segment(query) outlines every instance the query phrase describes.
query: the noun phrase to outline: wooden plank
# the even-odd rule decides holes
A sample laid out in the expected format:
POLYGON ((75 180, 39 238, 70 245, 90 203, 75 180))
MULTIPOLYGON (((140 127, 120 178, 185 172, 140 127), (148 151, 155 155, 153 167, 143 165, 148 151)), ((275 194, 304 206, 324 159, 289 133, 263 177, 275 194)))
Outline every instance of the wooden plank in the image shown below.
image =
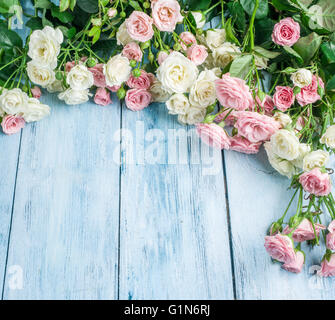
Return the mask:
POLYGON ((279 264, 273 264, 264 247, 264 239, 268 226, 282 215, 293 193, 287 190, 289 180, 274 172, 268 162, 264 150, 257 155, 253 156, 240 154, 230 151, 225 152, 225 158, 228 183, 230 214, 232 233, 237 299, 332 299, 335 294, 334 279, 322 279, 308 272, 311 265, 319 264, 324 253, 324 247, 311 250, 305 245, 301 247, 306 253, 306 263, 302 273, 297 275, 281 269, 279 264))
POLYGON ((12 213, 12 208, 14 193, 18 159, 20 142, 20 134, 9 136, 7 136, 0 131, 0 148, 1 152, 0 159, 0 210, 0 286, 2 290, 6 262, 8 245, 10 230, 10 225, 12 213))
POLYGON ((128 110, 123 110, 122 127, 133 133, 122 140, 123 161, 121 173, 120 290, 120 299, 233 299, 233 292, 224 183, 220 152, 216 154, 218 169, 214 175, 207 175, 208 164, 211 159, 210 155, 204 155, 198 165, 196 160, 199 156, 199 141, 194 132, 178 124, 176 118, 167 114, 164 104, 154 104, 145 110, 135 113, 128 110), (168 139, 169 128, 171 136, 178 129, 190 134, 190 138, 181 150, 189 150, 185 157, 179 156, 173 148, 168 149, 169 142, 174 146, 173 140, 168 139), (156 163, 150 155, 156 140, 159 155, 156 163), (132 150, 131 135, 136 141, 137 147, 132 150), (168 164, 176 157, 178 164, 168 164), (143 150, 146 156, 145 161, 141 156, 143 150), (136 156, 131 164, 131 154, 136 156))
POLYGON ((50 117, 40 122, 27 126, 22 137, 22 143, 18 174, 5 286, 4 299, 115 299, 117 295, 119 204, 119 166, 113 161, 113 152, 116 160, 119 156, 120 144, 113 140, 113 134, 119 129, 120 119, 120 107, 118 102, 108 107, 102 107, 89 103, 75 107, 66 106, 54 96, 48 95, 41 99, 52 107, 52 113, 50 117), (14 280, 11 271, 12 266, 23 273, 22 290, 13 290, 11 286, 14 280))

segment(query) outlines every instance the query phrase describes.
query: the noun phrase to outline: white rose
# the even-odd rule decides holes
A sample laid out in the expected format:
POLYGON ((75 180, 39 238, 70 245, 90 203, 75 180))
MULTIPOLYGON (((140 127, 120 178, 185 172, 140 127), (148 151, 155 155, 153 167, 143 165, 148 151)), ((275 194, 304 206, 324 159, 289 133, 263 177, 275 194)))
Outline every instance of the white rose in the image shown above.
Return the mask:
POLYGON ((28 95, 21 90, 22 89, 16 88, 15 89, 4 91, 0 97, 0 106, 3 111, 7 114, 12 115, 20 115, 25 111, 28 101, 28 95))
POLYGON ((185 115, 178 115, 178 121, 182 124, 187 125, 185 124, 193 125, 197 123, 199 123, 203 121, 206 115, 206 109, 203 109, 195 107, 190 107, 188 111, 185 115))
POLYGON ((48 105, 42 104, 38 99, 32 98, 28 98, 28 103, 26 109, 23 114, 23 118, 24 118, 26 122, 33 122, 38 121, 42 119, 50 114, 50 108, 48 105))
POLYGON ((299 140, 294 133, 290 131, 285 129, 281 129, 271 136, 270 142, 271 142, 272 151, 279 157, 290 161, 298 158, 300 154, 300 150, 299 149, 300 145, 299 140))
POLYGON ((225 43, 219 47, 213 50, 213 58, 217 66, 224 68, 231 62, 239 55, 242 54, 240 50, 236 45, 229 42, 225 43))
POLYGON ((162 83, 163 88, 167 91, 171 93, 184 93, 188 92, 190 88, 196 80, 199 72, 195 64, 179 52, 172 52, 164 61, 157 70, 157 76, 158 80, 162 83))
POLYGON ((303 168, 303 160, 306 155, 311 152, 311 149, 309 145, 304 143, 300 143, 299 148, 299 156, 291 162, 295 165, 295 166, 301 169, 303 168))
POLYGON ((63 84, 61 80, 55 80, 54 82, 47 86, 46 90, 50 93, 62 92, 64 89, 63 84))
POLYGON ((335 148, 335 125, 331 125, 333 126, 328 127, 326 131, 322 136, 320 140, 320 143, 328 145, 326 146, 333 149, 335 148))
POLYGON ((34 60, 27 63, 27 73, 29 78, 32 82, 45 88, 51 84, 55 81, 55 73, 51 67, 47 66, 42 66, 40 65, 35 61, 34 60))
POLYGON ((284 128, 291 124, 292 122, 292 120, 290 116, 284 113, 280 112, 275 112, 274 116, 273 117, 276 121, 280 123, 281 127, 284 128))
POLYGON ((123 22, 120 26, 116 34, 117 43, 118 45, 122 45, 124 46, 131 42, 135 42, 134 41, 130 36, 128 33, 126 25, 126 22, 123 22))
POLYGON ((303 170, 305 171, 309 171, 315 168, 320 168, 324 166, 328 163, 329 159, 329 153, 325 151, 321 150, 315 150, 317 151, 313 151, 306 155, 303 160, 303 170))
POLYGON ((76 105, 84 103, 88 101, 89 99, 89 91, 88 89, 84 90, 74 90, 71 88, 70 88, 65 91, 59 94, 58 97, 60 100, 64 100, 66 104, 71 105, 76 105))
POLYGON ((28 56, 37 63, 43 66, 48 66, 53 69, 55 69, 57 65, 57 58, 60 52, 61 43, 63 42, 63 35, 59 28, 55 29, 47 26, 42 30, 36 30, 31 34, 29 44, 28 56))
POLYGON ((222 45, 223 45, 226 40, 226 33, 225 29, 211 29, 206 32, 206 43, 208 47, 212 50, 216 49, 222 45))
POLYGON ((200 73, 198 78, 191 88, 189 97, 190 103, 194 106, 203 107, 201 108, 206 108, 210 105, 214 104, 216 100, 216 95, 215 82, 218 78, 213 71, 209 70, 205 70, 200 73))
MULTIPOLYGON (((1 95, 8 91, 7 89, 0 87, 0 91, 1 93, 0 97, 1 99, 1 95)), ((0 117, 2 117, 5 113, 0 104, 0 117)))
POLYGON ((168 109, 170 114, 174 114, 183 115, 187 114, 188 111, 190 107, 190 104, 188 99, 184 94, 178 93, 179 94, 175 94, 172 96, 170 98, 166 103, 167 109, 168 109))
POLYGON ((311 84, 312 80, 312 72, 306 69, 299 69, 299 70, 291 75, 291 80, 295 86, 302 88, 311 84))
POLYGON ((192 12, 191 12, 196 22, 196 25, 198 29, 202 29, 204 26, 206 22, 206 20, 205 15, 201 12, 194 11, 192 12))
POLYGON ((255 65, 258 70, 266 69, 267 68, 269 59, 262 56, 256 55, 255 53, 254 57, 255 61, 255 65))
POLYGON ((292 178, 292 176, 300 172, 299 171, 299 170, 292 162, 285 159, 281 158, 273 152, 272 146, 271 142, 265 142, 264 147, 268 157, 268 159, 272 167, 282 175, 289 177, 287 178, 292 178))
POLYGON ((155 79, 150 88, 149 91, 152 97, 153 102, 165 102, 170 98, 171 94, 165 90, 162 86, 161 82, 159 80, 155 79))
POLYGON ((75 90, 84 90, 88 89, 92 87, 94 83, 94 78, 92 72, 90 72, 86 66, 82 64, 78 64, 72 68, 68 74, 66 79, 71 88, 75 90))
POLYGON ((122 83, 128 80, 131 74, 131 68, 129 64, 129 60, 125 57, 120 54, 118 54, 111 58, 104 67, 104 73, 106 80, 107 85, 110 86, 118 86, 122 85, 122 83))

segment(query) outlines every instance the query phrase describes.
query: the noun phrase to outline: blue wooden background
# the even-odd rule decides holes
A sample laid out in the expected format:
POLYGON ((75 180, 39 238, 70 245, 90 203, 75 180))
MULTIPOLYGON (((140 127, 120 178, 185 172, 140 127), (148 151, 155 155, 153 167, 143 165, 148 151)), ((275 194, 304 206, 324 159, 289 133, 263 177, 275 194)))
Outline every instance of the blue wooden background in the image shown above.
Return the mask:
POLYGON ((281 215, 291 195, 287 190, 289 181, 275 173, 268 163, 264 152, 251 156, 230 152, 216 153, 215 158, 220 167, 214 175, 206 174, 214 155, 202 154, 198 165, 193 159, 199 155, 198 146, 199 141, 191 128, 186 128, 190 136, 185 147, 189 156, 180 164, 168 164, 168 158, 179 155, 168 149, 168 129, 182 129, 175 117, 168 115, 163 104, 153 105, 141 112, 131 112, 113 96, 113 105, 101 107, 90 102, 76 107, 65 106, 55 95, 43 94, 42 101, 52 107, 51 116, 40 122, 27 125, 20 135, 8 136, 0 134, 0 283, 3 299, 326 299, 334 297, 335 288, 333 279, 322 279, 309 273, 309 266, 320 263, 323 249, 306 250, 307 256, 306 266, 301 274, 295 275, 281 270, 279 265, 272 263, 263 246, 265 232, 269 224, 281 215), (155 165, 148 160, 142 161, 141 150, 150 150, 154 141, 148 136, 143 140, 143 134, 153 133, 152 129, 161 129, 158 146, 164 149, 155 165), (118 140, 119 129, 127 129, 137 141, 137 150, 133 151, 128 135, 118 140))

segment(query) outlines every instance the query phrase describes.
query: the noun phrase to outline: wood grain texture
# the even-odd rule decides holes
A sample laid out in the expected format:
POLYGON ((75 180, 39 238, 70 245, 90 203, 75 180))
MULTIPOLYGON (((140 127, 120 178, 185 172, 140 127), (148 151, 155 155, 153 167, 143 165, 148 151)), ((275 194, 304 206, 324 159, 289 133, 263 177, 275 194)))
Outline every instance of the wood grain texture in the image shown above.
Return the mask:
POLYGON ((195 151, 199 142, 194 131, 183 150, 188 150, 188 156, 176 158, 186 160, 185 164, 167 165, 168 158, 172 159, 176 155, 172 149, 168 150, 167 134, 169 129, 186 129, 178 124, 175 117, 168 116, 164 105, 155 104, 141 112, 136 113, 125 110, 122 117, 122 127, 131 131, 142 125, 146 135, 144 139, 140 133, 134 134, 138 141, 138 149, 145 148, 147 158, 144 162, 137 158, 137 163, 130 164, 131 150, 129 139, 123 139, 122 146, 123 161, 121 173, 120 278, 120 299, 233 299, 233 293, 224 185, 220 153, 217 154, 219 162, 218 170, 215 175, 203 175, 208 158, 203 157, 201 164, 194 164, 194 159, 190 154, 190 150, 195 151), (155 141, 160 155, 156 164, 150 164, 150 147, 155 141), (156 136, 150 136, 149 129, 161 129, 160 133, 156 131, 156 136))
MULTIPOLYGON (((56 96, 47 95, 41 99, 52 107, 52 115, 43 121, 28 125, 23 133, 22 140, 22 151, 19 164, 7 267, 7 271, 13 266, 19 266, 23 272, 23 290, 10 290, 11 274, 7 272, 5 282, 5 290, 4 299, 115 299, 117 295, 119 204, 119 167, 113 160, 113 152, 118 158, 120 147, 118 142, 113 141, 113 133, 119 129, 120 107, 118 102, 105 108, 89 103, 76 107, 65 106, 56 96)), ((15 174, 14 168, 10 171, 15 174)))
POLYGON ((5 269, 7 254, 8 242, 9 238, 14 194, 16 176, 20 142, 20 134, 17 135, 7 136, 0 132, 0 208, 0 288, 2 289, 3 280, 5 269))
MULTIPOLYGON (((293 193, 287 190, 290 180, 281 176, 272 169, 267 160, 264 149, 260 154, 253 156, 239 154, 235 152, 225 152, 225 158, 228 187, 230 214, 231 223, 237 299, 332 299, 335 293, 334 278, 323 279, 308 272, 312 265, 319 264, 325 250, 324 246, 312 250, 304 244, 302 248, 306 254, 306 262, 302 273, 297 275, 281 269, 280 264, 274 264, 264 249, 264 237, 270 224, 282 215, 293 193)), ((293 204, 293 214, 295 209, 293 204)))

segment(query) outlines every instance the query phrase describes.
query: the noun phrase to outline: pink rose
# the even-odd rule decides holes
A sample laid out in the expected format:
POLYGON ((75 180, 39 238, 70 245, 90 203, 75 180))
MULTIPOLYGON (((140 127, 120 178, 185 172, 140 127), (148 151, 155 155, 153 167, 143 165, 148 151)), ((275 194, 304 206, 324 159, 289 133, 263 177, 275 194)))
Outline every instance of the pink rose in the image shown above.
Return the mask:
POLYGON ((238 112, 236 111, 231 111, 231 109, 222 112, 216 117, 214 121, 217 123, 219 123, 224 120, 226 126, 234 126, 235 123, 237 118, 238 112))
POLYGON ((269 140, 276 131, 280 129, 280 124, 271 117, 254 112, 246 111, 242 111, 237 113, 237 120, 235 124, 235 128, 238 129, 238 134, 248 139, 250 142, 255 143, 261 142, 269 140))
MULTIPOLYGON (((314 228, 313 230, 313 225, 309 219, 305 218, 304 218, 300 224, 298 226, 293 233, 293 240, 296 242, 302 242, 315 239, 314 228)), ((316 231, 316 235, 319 236, 321 230, 327 229, 324 226, 320 224, 314 223, 315 231, 316 231)), ((286 226, 283 231, 283 234, 288 234, 293 230, 288 227, 290 226, 286 226)))
POLYGON ((111 96, 110 98, 110 93, 104 88, 98 88, 97 90, 94 98, 94 102, 98 105, 106 106, 112 103, 111 96))
POLYGON ((34 98, 38 99, 40 98, 42 94, 41 90, 38 86, 34 86, 31 90, 31 92, 34 98))
POLYGON ((115 85, 113 86, 109 86, 106 88, 112 92, 117 92, 121 87, 122 86, 115 85))
POLYGON ((123 50, 122 51, 123 56, 127 57, 129 60, 133 60, 138 61, 138 62, 142 60, 143 54, 140 47, 137 43, 133 42, 131 42, 124 46, 123 50))
POLYGON ((305 191, 315 195, 318 196, 325 196, 329 194, 331 190, 331 185, 329 175, 326 173, 322 173, 319 168, 315 168, 310 171, 302 174, 299 178, 299 181, 305 191))
POLYGON ((304 259, 305 261, 304 255, 301 251, 297 251, 295 255, 295 257, 293 261, 289 263, 286 263, 282 265, 282 268, 290 272, 296 273, 300 273, 304 264, 304 259))
POLYGON ((335 230, 335 220, 333 220, 328 226, 328 228, 327 228, 329 232, 333 233, 335 230))
POLYGON ((151 95, 147 90, 143 89, 130 89, 129 91, 128 89, 125 99, 126 105, 130 110, 135 111, 139 111, 145 108, 150 104, 151 100, 151 95))
POLYGON ((324 89, 324 84, 321 78, 320 77, 318 78, 314 75, 313 75, 311 84, 301 89, 301 92, 296 95, 296 98, 298 102, 301 106, 305 106, 305 105, 314 103, 322 98, 320 96, 318 93, 318 86, 324 89))
POLYGON ((152 16, 155 24, 157 28, 161 31, 173 32, 176 28, 176 24, 183 21, 183 18, 180 12, 180 6, 177 0, 159 0, 152 3, 152 16))
POLYGON ((158 59, 158 63, 160 66, 169 55, 166 51, 160 51, 158 55, 157 61, 158 59))
POLYGON ((328 228, 327 228, 329 232, 326 237, 326 245, 328 249, 335 251, 335 220, 333 220, 328 226, 328 228))
POLYGON ((287 236, 285 235, 279 234, 275 234, 277 235, 270 236, 266 236, 265 239, 265 245, 264 243, 265 248, 268 253, 272 258, 281 262, 288 263, 292 263, 295 259, 295 253, 292 240, 287 236))
POLYGON ((117 14, 117 10, 114 8, 110 8, 107 13, 107 14, 110 19, 114 18, 117 14))
POLYGON ((106 83, 104 72, 104 65, 102 64, 95 64, 97 65, 89 69, 89 71, 93 74, 94 80, 94 85, 99 88, 104 88, 107 86, 106 83))
POLYGON ((287 86, 276 86, 276 91, 273 97, 273 101, 275 106, 281 111, 284 112, 288 109, 293 105, 295 99, 293 89, 287 86))
POLYGON ((232 77, 228 74, 226 74, 222 76, 222 79, 215 80, 216 91, 217 97, 222 106, 226 108, 232 108, 239 111, 248 110, 254 107, 254 101, 251 93, 249 89, 244 80, 238 78, 232 77))
POLYGON ((183 50, 187 51, 188 48, 194 44, 197 44, 197 41, 194 35, 190 32, 189 32, 185 31, 187 32, 182 32, 179 37, 180 37, 180 44, 183 50))
POLYGON ((154 74, 152 73, 147 73, 148 78, 149 78, 151 86, 156 80, 156 78, 154 74))
POLYGON ((230 143, 229 138, 226 133, 224 129, 218 125, 214 123, 208 124, 203 123, 200 123, 196 124, 196 129, 197 133, 203 142, 212 147, 219 149, 229 149, 230 143))
POLYGON ((291 18, 285 18, 275 25, 274 28, 272 35, 272 40, 277 44, 283 46, 288 46, 290 47, 298 41, 300 37, 300 25, 291 18))
POLYGON ((326 237, 326 247, 329 249, 334 251, 335 249, 335 234, 334 232, 332 233, 328 233, 326 237))
POLYGON ((133 89, 149 89, 151 85, 151 80, 147 72, 143 70, 141 70, 141 75, 138 77, 134 77, 132 74, 126 83, 128 87, 132 88, 133 89))
POLYGON ((321 264, 321 269, 316 273, 320 276, 324 277, 328 277, 335 276, 335 253, 332 253, 330 257, 329 262, 325 256, 321 264))
POLYGON ((259 152, 259 149, 261 145, 261 143, 253 143, 241 136, 240 136, 237 135, 230 138, 230 150, 233 150, 241 153, 250 154, 255 154, 259 152))
POLYGON ((25 125, 25 121, 22 117, 18 116, 17 116, 8 115, 4 116, 1 123, 2 129, 5 134, 10 135, 14 134, 20 131, 25 125))
MULTIPOLYGON (((261 100, 257 94, 256 95, 256 101, 259 108, 258 109, 259 111, 263 111, 265 115, 271 116, 273 115, 274 107, 274 103, 272 99, 269 95, 266 95, 262 102, 261 100)), ((250 110, 248 111, 252 111, 254 110, 250 110)))
POLYGON ((187 55, 188 59, 192 61, 197 66, 202 64, 206 59, 208 55, 206 47, 202 45, 194 45, 187 50, 187 55))
POLYGON ((145 42, 149 40, 153 37, 154 33, 152 25, 153 23, 153 19, 145 13, 140 11, 133 11, 132 13, 126 21, 126 25, 129 36, 134 40, 142 42, 145 42))
POLYGON ((65 70, 66 72, 70 72, 72 68, 76 65, 76 62, 74 61, 70 61, 72 62, 67 62, 65 65, 65 70))

